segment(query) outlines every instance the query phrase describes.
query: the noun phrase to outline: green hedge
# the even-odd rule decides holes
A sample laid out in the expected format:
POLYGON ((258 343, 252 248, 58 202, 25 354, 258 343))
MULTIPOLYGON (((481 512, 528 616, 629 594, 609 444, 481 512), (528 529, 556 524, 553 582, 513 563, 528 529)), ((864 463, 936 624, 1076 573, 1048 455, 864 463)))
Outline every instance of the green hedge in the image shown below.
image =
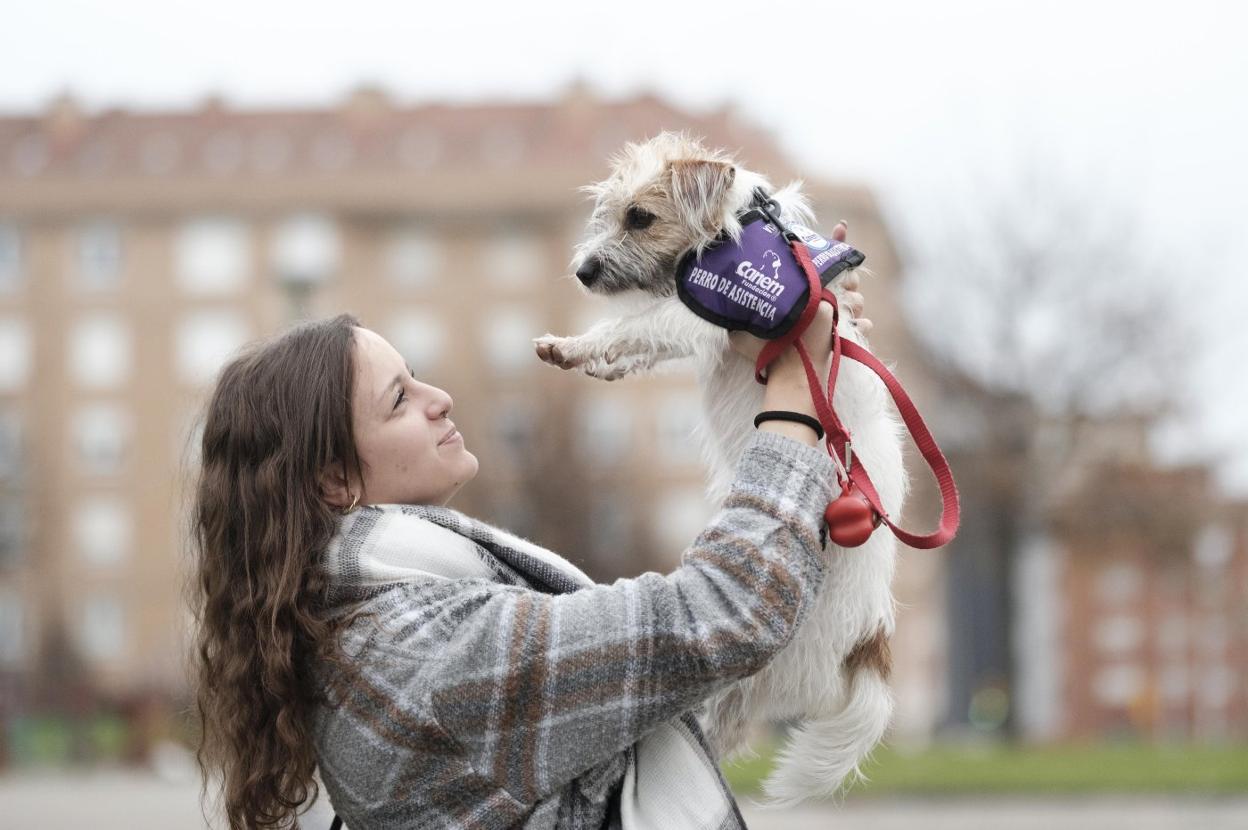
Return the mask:
MULTIPOLYGON (((940 745, 916 753, 881 747, 863 768, 869 780, 851 788, 849 798, 903 794, 926 795, 996 794, 1153 793, 1248 794, 1248 746, 1222 747, 1172 747, 1140 745, 1029 747, 1001 745, 974 747, 940 745)), ((744 794, 758 793, 760 783, 773 766, 770 749, 758 757, 725 763, 723 769, 735 791, 744 794)))

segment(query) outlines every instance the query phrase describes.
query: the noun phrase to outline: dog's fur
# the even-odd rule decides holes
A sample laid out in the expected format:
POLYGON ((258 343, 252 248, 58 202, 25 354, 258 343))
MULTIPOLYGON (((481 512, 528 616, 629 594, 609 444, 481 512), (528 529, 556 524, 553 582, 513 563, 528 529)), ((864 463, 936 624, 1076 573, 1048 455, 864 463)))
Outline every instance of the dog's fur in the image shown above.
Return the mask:
MULTIPOLYGON (((646 142, 628 145, 613 161, 610 177, 585 189, 597 199, 583 240, 571 264, 591 292, 625 299, 628 311, 620 317, 599 321, 581 336, 536 338, 538 357, 555 365, 610 381, 670 359, 693 356, 703 394, 703 419, 698 432, 711 473, 710 495, 717 504, 726 496, 736 465, 753 433, 752 418, 762 407, 764 387, 755 382, 752 362, 730 348, 728 332, 693 315, 676 296, 675 266, 685 251, 703 249, 725 230, 736 238, 741 229, 736 216, 749 202, 755 187, 772 188, 762 176, 737 166, 731 158, 681 134, 664 133, 646 142), (643 228, 628 218, 640 209, 655 217, 643 228)), ((829 570, 816 601, 792 641, 761 671, 714 696, 704 717, 708 735, 722 754, 742 745, 749 722, 757 718, 800 719, 764 788, 772 803, 789 804, 811 796, 838 794, 885 732, 891 713, 889 639, 894 629, 894 606, 890 585, 895 563, 896 538, 883 526, 859 549, 830 548, 829 570)), ((852 435, 855 462, 867 465, 888 515, 899 515, 907 487, 901 449, 902 427, 882 387, 865 367, 843 360, 833 406, 852 435)), ((796 182, 773 194, 787 220, 813 226, 814 217, 796 182)), ((843 306, 840 335, 866 345, 843 306)))

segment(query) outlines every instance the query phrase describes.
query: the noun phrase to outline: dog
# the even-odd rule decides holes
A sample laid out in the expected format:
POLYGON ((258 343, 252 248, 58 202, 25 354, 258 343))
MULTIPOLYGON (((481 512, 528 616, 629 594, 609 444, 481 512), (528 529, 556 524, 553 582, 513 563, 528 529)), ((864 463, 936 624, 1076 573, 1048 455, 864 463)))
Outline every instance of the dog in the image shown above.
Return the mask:
MULTIPOLYGON (((716 505, 727 495, 737 463, 753 433, 752 418, 762 407, 764 387, 754 381, 754 363, 732 348, 728 331, 695 315, 677 298, 676 264, 689 252, 701 253, 724 233, 734 237, 742 232, 738 217, 761 187, 779 205, 782 221, 812 226, 815 218, 798 181, 774 192, 764 176, 739 166, 732 157, 682 133, 662 133, 648 141, 628 145, 612 159, 609 178, 584 188, 595 200, 584 238, 577 246, 571 265, 584 290, 616 299, 624 312, 572 338, 547 335, 533 340, 538 356, 545 362, 609 381, 649 369, 666 360, 693 357, 702 394, 702 419, 696 431, 710 472, 709 496, 716 505)), ((883 736, 892 714, 889 640, 894 631, 894 603, 890 585, 895 566, 897 539, 883 527, 858 548, 840 549, 829 543, 831 564, 813 607, 788 645, 762 670, 712 697, 702 715, 708 738, 724 757, 743 747, 749 725, 755 719, 800 720, 778 755, 776 768, 763 785, 769 803, 780 807, 811 797, 837 795, 860 774, 860 764, 883 736)), ((865 366, 843 360, 832 404, 853 437, 854 463, 866 464, 888 515, 899 516, 908 487, 902 456, 903 426, 883 388, 865 366)), ((840 335, 866 346, 847 311, 841 314, 840 335)), ((845 298, 840 275, 830 285, 839 299, 845 298)))

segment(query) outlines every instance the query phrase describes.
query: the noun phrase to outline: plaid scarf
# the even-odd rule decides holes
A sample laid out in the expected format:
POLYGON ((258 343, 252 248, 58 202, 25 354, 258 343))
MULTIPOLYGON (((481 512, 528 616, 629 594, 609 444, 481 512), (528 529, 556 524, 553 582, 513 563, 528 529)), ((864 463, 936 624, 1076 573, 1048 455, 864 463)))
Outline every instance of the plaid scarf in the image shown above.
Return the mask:
MULTIPOLYGON (((339 532, 326 550, 325 568, 330 578, 330 606, 343 606, 368 600, 405 581, 436 579, 484 579, 553 594, 573 592, 594 583, 588 576, 562 557, 529 541, 448 508, 406 505, 371 505, 343 517, 339 532)), ((732 830, 745 826, 695 716, 687 712, 652 729, 623 753, 625 770, 614 799, 620 808, 608 817, 608 827, 624 830, 732 830)))

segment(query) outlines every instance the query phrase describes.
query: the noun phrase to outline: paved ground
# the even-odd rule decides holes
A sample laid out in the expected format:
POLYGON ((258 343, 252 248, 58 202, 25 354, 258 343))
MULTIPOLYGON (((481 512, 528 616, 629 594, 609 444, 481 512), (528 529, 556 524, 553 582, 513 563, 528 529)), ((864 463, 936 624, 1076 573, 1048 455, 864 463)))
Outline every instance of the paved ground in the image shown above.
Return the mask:
POLYGON ((856 802, 837 809, 804 809, 777 814, 747 808, 742 811, 751 830, 932 830, 1243 830, 1248 827, 1248 796, 1232 799, 1169 799, 1160 797, 1023 799, 1003 798, 959 799, 944 801, 920 800, 894 800, 878 803, 856 802))
MULTIPOLYGON (((1225 799, 1142 797, 1026 799, 998 798, 937 800, 892 800, 885 802, 854 802, 838 809, 816 808, 777 813, 746 807, 743 811, 752 830, 996 830, 1243 830, 1248 827, 1248 799, 1248 795, 1225 799)), ((43 774, 0 777, 0 826, 8 830, 78 830, 87 826, 96 830, 170 830, 208 827, 199 809, 197 784, 181 775, 170 780, 129 772, 100 772, 88 774, 43 774)), ((302 825, 310 830, 327 830, 329 822, 322 814, 302 825)))

